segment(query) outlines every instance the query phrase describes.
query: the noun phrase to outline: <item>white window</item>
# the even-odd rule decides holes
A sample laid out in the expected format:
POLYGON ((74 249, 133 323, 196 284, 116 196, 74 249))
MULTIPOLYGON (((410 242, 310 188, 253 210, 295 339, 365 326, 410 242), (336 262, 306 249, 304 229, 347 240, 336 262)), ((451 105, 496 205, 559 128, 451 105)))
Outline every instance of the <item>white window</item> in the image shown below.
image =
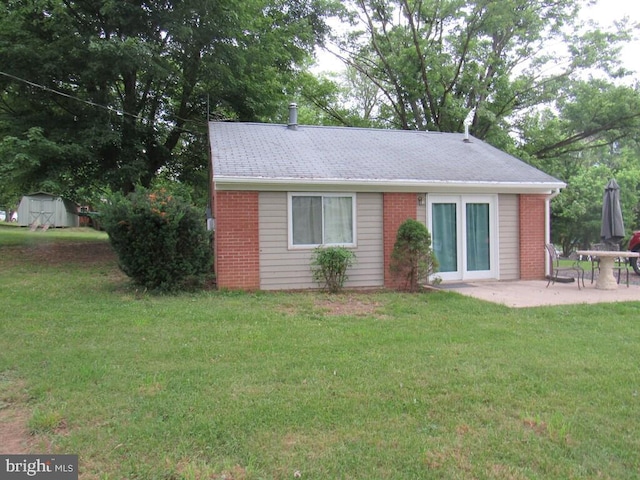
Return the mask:
POLYGON ((355 194, 290 193, 288 200, 289 234, 289 248, 306 248, 324 245, 356 246, 355 212, 355 194))

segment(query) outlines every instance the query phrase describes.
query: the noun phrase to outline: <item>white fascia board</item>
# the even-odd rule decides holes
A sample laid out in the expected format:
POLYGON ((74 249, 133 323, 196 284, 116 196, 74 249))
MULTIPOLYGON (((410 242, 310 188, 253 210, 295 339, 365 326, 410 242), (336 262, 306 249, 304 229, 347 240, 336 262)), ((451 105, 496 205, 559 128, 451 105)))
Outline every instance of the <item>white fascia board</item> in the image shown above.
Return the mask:
POLYGON ((230 177, 214 177, 215 190, 224 191, 326 191, 349 192, 355 191, 362 192, 406 192, 410 193, 419 192, 442 193, 500 193, 549 194, 557 192, 567 186, 564 182, 457 182, 435 181, 395 180, 356 180, 334 179, 264 178, 230 177))

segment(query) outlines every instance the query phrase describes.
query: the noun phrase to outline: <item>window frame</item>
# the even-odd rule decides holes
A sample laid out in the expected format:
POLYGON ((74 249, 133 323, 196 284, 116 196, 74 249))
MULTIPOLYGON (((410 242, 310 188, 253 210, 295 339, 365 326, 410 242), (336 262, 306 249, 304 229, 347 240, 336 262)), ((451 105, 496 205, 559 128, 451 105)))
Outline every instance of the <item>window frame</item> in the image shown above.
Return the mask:
POLYGON ((432 241, 436 241, 433 237, 433 204, 443 203, 456 205, 456 237, 457 270, 449 272, 439 272, 434 275, 446 281, 463 280, 490 279, 499 278, 499 223, 498 194, 431 194, 427 196, 426 225, 432 235, 432 241), (489 248, 489 270, 469 270, 468 251, 467 220, 466 205, 475 203, 487 204, 489 208, 488 230, 490 243, 489 248))
POLYGON ((356 206, 357 198, 356 193, 346 192, 348 193, 338 192, 288 192, 287 199, 288 221, 288 249, 293 250, 305 250, 314 249, 321 246, 337 246, 349 248, 357 248, 357 229, 356 206), (323 200, 321 201, 322 209, 322 236, 323 242, 325 237, 324 214, 324 198, 328 197, 341 198, 351 198, 352 218, 352 243, 331 243, 309 244, 294 244, 293 239, 293 210, 292 201, 294 197, 319 197, 323 200))

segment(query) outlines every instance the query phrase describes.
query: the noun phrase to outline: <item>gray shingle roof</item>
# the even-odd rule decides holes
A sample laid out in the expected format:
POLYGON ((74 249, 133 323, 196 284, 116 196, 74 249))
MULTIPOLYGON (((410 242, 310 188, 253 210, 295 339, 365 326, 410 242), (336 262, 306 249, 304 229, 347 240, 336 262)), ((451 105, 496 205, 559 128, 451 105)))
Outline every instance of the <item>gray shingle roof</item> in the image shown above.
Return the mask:
POLYGON ((328 182, 357 183, 368 182, 411 185, 420 184, 426 185, 444 183, 480 185, 493 184, 524 184, 550 189, 565 186, 560 181, 514 157, 472 137, 470 142, 464 142, 464 134, 336 127, 299 126, 293 130, 284 125, 249 123, 210 122, 209 129, 212 152, 214 177, 217 182, 228 180, 255 182, 273 181, 310 182, 328 182))

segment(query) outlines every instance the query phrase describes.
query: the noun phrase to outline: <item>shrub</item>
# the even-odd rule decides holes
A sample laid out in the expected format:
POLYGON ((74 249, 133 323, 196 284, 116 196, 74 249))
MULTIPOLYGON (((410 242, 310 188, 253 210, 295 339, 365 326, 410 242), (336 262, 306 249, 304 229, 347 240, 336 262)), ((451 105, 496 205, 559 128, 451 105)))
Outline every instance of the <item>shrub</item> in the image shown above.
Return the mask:
POLYGON ((118 256, 120 268, 137 284, 154 291, 170 291, 184 289, 202 284, 212 273, 212 254, 210 236, 201 213, 185 201, 168 193, 166 189, 150 191, 140 187, 126 197, 122 195, 115 195, 101 208, 100 219, 118 256))
POLYGON ((311 263, 313 278, 319 285, 327 289, 329 292, 334 293, 341 291, 348 277, 346 271, 355 262, 355 254, 350 250, 344 247, 317 247, 314 251, 311 263))
POLYGON ((431 237, 427 228, 421 223, 413 219, 408 219, 399 227, 391 257, 390 269, 400 289, 414 292, 420 289, 421 284, 428 283, 430 276, 437 271, 437 261, 431 247, 431 237))

